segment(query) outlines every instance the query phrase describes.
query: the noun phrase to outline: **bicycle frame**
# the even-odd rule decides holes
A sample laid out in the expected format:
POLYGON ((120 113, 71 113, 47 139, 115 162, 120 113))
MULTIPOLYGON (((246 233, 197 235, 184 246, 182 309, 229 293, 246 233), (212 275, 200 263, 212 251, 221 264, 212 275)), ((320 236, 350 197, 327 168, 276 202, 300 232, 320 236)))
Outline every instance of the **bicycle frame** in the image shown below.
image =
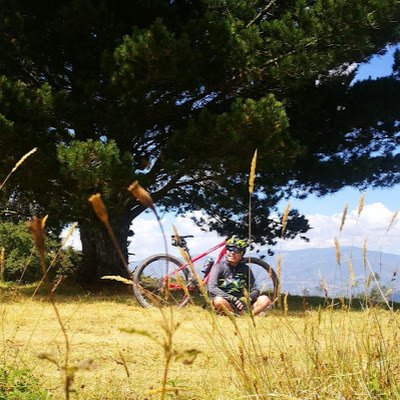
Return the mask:
MULTIPOLYGON (((194 263, 220 248, 222 248, 218 255, 216 260, 214 264, 220 261, 226 252, 226 248, 225 247, 226 241, 224 241, 214 246, 208 250, 193 258, 191 258, 191 263, 194 263)), ((173 271, 167 275, 163 277, 163 284, 168 283, 168 290, 182 290, 182 285, 174 284, 169 282, 170 278, 174 276, 185 268, 189 268, 190 263, 184 263, 178 268, 173 271)), ((205 285, 208 281, 210 273, 208 273, 203 280, 203 282, 205 285)))

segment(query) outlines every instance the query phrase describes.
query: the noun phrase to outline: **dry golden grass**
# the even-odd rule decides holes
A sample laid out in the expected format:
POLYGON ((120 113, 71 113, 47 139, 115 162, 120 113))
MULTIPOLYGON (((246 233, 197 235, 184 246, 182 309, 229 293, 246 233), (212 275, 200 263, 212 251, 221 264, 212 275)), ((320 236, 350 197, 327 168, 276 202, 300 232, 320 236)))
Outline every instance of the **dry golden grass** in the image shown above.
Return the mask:
MULTIPOLYGON (((146 336, 127 333, 121 329, 136 329, 157 337, 161 337, 162 314, 157 309, 145 310, 137 306, 133 299, 127 303, 120 303, 113 301, 59 303, 58 307, 70 335, 70 364, 73 365, 85 360, 93 358, 95 368, 91 371, 78 373, 74 385, 82 399, 118 399, 145 398, 147 392, 160 387, 163 370, 163 349, 146 336), (120 354, 122 354, 130 374, 129 380, 120 354)), ((29 301, 25 303, 10 303, 2 305, 4 348, 3 358, 7 365, 15 364, 30 368, 46 388, 53 390, 58 399, 64 396, 59 372, 54 364, 38 359, 37 354, 43 352, 54 353, 55 357, 62 359, 63 338, 50 303, 38 301, 29 301)), ((170 381, 182 387, 182 395, 188 393, 197 398, 199 389, 204 385, 215 393, 219 391, 220 384, 209 374, 210 369, 209 360, 214 358, 214 371, 218 368, 215 356, 207 355, 205 342, 196 330, 196 322, 198 318, 207 320, 208 313, 198 308, 190 308, 175 313, 176 320, 182 324, 175 335, 175 348, 182 350, 195 349, 203 353, 189 366, 184 360, 171 364, 170 381)), ((201 398, 209 398, 206 393, 208 388, 201 398)))
MULTIPOLYGON (((333 311, 330 307, 317 311, 294 312, 273 310, 266 316, 254 320, 247 316, 239 318, 213 317, 209 311, 193 306, 180 310, 174 310, 172 316, 157 309, 141 309, 130 295, 121 295, 108 298, 58 298, 58 308, 69 335, 70 345, 69 363, 71 367, 85 364, 93 367, 90 371, 77 370, 71 398, 82 399, 159 399, 164 370, 166 330, 161 329, 171 322, 178 328, 173 329, 170 349, 173 354, 168 373, 167 398, 192 399, 236 399, 251 398, 266 399, 395 398, 400 395, 399 380, 400 347, 398 322, 391 313, 378 309, 362 311, 333 311)), ((45 388, 53 393, 56 399, 64 398, 62 375, 53 363, 38 358, 38 353, 46 353, 47 357, 62 361, 64 354, 64 339, 51 305, 44 299, 30 300, 23 296, 17 299, 4 301, 0 307, 2 329, 2 364, 30 368, 45 388)))

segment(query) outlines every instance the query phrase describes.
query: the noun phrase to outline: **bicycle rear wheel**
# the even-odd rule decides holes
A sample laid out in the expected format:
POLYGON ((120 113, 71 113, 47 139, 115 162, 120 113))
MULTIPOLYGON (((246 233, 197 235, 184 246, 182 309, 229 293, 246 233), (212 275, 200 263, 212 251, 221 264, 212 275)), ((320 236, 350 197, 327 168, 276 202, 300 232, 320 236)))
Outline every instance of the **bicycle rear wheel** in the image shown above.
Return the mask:
POLYGON ((252 257, 244 257, 243 261, 249 266, 254 276, 256 289, 257 288, 261 295, 267 295, 272 302, 276 299, 278 286, 278 278, 275 272, 271 266, 266 262, 258 258, 252 257))
POLYGON ((134 295, 141 306, 146 307, 169 305, 175 305, 179 306, 186 299, 184 287, 187 287, 189 280, 189 272, 187 268, 178 271, 179 267, 183 264, 178 258, 165 254, 157 254, 146 259, 134 270, 133 277, 134 286, 133 287, 134 295))

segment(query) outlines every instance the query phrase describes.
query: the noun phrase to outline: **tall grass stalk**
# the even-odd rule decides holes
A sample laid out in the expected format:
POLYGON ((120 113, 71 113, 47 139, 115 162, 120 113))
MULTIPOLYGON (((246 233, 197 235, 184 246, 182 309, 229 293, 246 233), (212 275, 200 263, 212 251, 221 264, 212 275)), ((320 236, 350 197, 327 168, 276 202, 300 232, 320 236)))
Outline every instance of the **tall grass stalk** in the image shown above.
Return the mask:
MULTIPOLYGON (((342 214, 341 221, 339 229, 339 236, 334 238, 335 255, 336 259, 337 266, 340 267, 341 263, 341 255, 340 242, 341 236, 346 220, 348 212, 348 204, 345 204, 342 214)), ((343 290, 342 275, 342 269, 338 267, 339 273, 340 292, 344 291, 343 290)), ((336 273, 337 269, 335 269, 334 280, 333 285, 335 285, 336 281, 336 273)), ((342 303, 344 303, 343 299, 342 298, 342 303)))
POLYGON ((383 292, 380 285, 375 273, 374 272, 369 261, 367 259, 367 264, 370 270, 372 279, 374 280, 376 285, 383 300, 392 314, 398 326, 400 327, 400 323, 398 319, 396 314, 393 309, 389 303, 389 302, 386 295, 383 292))
MULTIPOLYGON (((164 367, 161 387, 160 390, 160 400, 164 400, 170 390, 167 385, 171 365, 174 357, 181 357, 190 354, 190 357, 196 357, 198 352, 192 349, 188 351, 178 352, 174 349, 173 342, 174 335, 179 326, 179 323, 175 324, 173 308, 169 307, 168 317, 162 308, 159 309, 163 318, 163 322, 161 326, 164 333, 164 342, 161 344, 164 352, 164 367)), ((160 219, 150 196, 136 181, 127 189, 144 205, 152 209, 159 223, 162 233, 166 254, 168 254, 166 236, 160 219)), ((183 258, 188 265, 202 296, 207 303, 211 306, 211 301, 208 296, 206 288, 202 280, 196 271, 191 259, 190 255, 183 247, 179 246, 179 249, 183 258)), ((188 300, 192 303, 192 299, 186 285, 177 272, 176 278, 181 286, 188 300)), ((174 224, 173 229, 175 237, 178 243, 180 242, 180 236, 174 224)), ((166 271, 168 271, 168 257, 166 263, 166 271)), ((215 319, 215 312, 210 313, 215 319)), ((168 282, 166 286, 168 287, 168 282)))
POLYGON ((169 317, 168 319, 163 311, 161 313, 163 317, 163 322, 162 327, 164 334, 164 370, 162 379, 161 394, 160 399, 164 400, 167 393, 167 387, 168 377, 172 360, 174 355, 173 339, 175 331, 178 329, 179 325, 174 323, 173 314, 173 310, 174 309, 170 308, 169 317))
MULTIPOLYGON (((63 239, 57 252, 53 257, 47 269, 45 274, 42 274, 41 280, 36 284, 32 293, 23 303, 21 310, 22 313, 28 312, 30 304, 28 300, 32 300, 47 277, 49 271, 56 261, 59 256, 62 249, 76 227, 76 224, 73 224, 66 235, 63 239)), ((26 264, 16 285, 13 286, 11 300, 12 301, 16 300, 19 289, 20 290, 23 277, 30 263, 30 260, 35 252, 36 244, 34 244, 31 250, 30 255, 26 264)), ((31 332, 29 337, 25 340, 23 348, 19 349, 21 354, 28 348, 34 335, 40 319, 41 319, 44 307, 37 316, 38 319, 35 327, 31 332)), ((46 286, 47 292, 51 287, 50 291, 51 295, 54 295, 55 291, 60 285, 63 279, 59 279, 55 285, 46 286)), ((10 333, 7 340, 13 341, 18 332, 19 328, 17 325, 15 329, 12 333, 10 333)), ((47 218, 47 216, 41 219, 41 226, 44 230, 47 218)), ((16 353, 12 365, 16 365, 18 353, 16 353)), ((6 358, 5 352, 3 347, 3 354, 6 358)), ((65 327, 68 320, 64 325, 65 327)), ((57 334, 54 339, 58 336, 57 334)))
MULTIPOLYGON (((256 173, 257 151, 256 149, 252 158, 248 183, 249 204, 248 207, 248 237, 249 247, 252 243, 252 197, 254 190, 254 185, 256 173)), ((249 306, 250 303, 249 292, 246 292, 246 301, 249 306)), ((248 273, 248 280, 250 283, 250 269, 248 273)), ((249 260, 250 262, 250 255, 249 260)))
POLYGON ((368 291, 370 283, 371 278, 370 278, 368 273, 367 272, 367 241, 368 237, 366 236, 363 242, 362 253, 363 264, 364 272, 364 277, 365 297, 365 306, 367 309, 368 305, 368 291))
MULTIPOLYGON (((117 276, 105 276, 101 279, 107 279, 119 281, 125 284, 131 285, 131 286, 135 285, 132 278, 127 261, 124 256, 116 238, 110 223, 108 213, 105 205, 99 193, 89 196, 89 201, 92 205, 94 211, 97 216, 104 225, 112 241, 113 245, 116 250, 121 262, 124 267, 126 275, 130 279, 117 276)), ((151 299, 154 304, 161 305, 161 299, 159 299, 153 294, 149 291, 142 287, 138 288, 151 299)))
MULTIPOLYGON (((363 194, 360 196, 357 208, 357 216, 355 225, 352 237, 351 250, 350 252, 348 266, 350 275, 352 274, 353 256, 354 241, 358 228, 358 226, 361 214, 364 208, 365 193, 361 193, 363 194)), ((348 287, 348 296, 350 300, 349 302, 349 306, 351 307, 352 301, 352 283, 350 280, 348 287)))
MULTIPOLYGON (((140 185, 138 181, 134 181, 128 188, 128 191, 144 206, 151 209, 155 216, 158 222, 162 235, 164 245, 165 253, 168 254, 168 247, 165 232, 162 224, 161 219, 154 204, 153 200, 150 194, 140 185)), ((168 264, 168 259, 167 262, 168 264)))
POLYGON ((208 338, 215 351, 222 351, 235 373, 235 383, 244 398, 274 399, 357 398, 398 398, 399 390, 396 368, 399 358, 399 342, 395 339, 396 334, 393 329, 388 331, 379 308, 359 314, 347 311, 335 311, 331 308, 320 309, 316 312, 308 313, 300 321, 297 316, 283 313, 273 316, 273 322, 265 320, 265 324, 249 328, 245 321, 235 322, 232 334, 222 327, 208 338), (338 335, 345 339, 339 340, 338 335))
POLYGON ((339 267, 341 264, 341 253, 339 240, 335 237, 334 239, 335 253, 336 262, 339 267))
POLYGON ((0 252, 0 283, 3 283, 4 281, 5 262, 5 248, 3 247, 1 247, 0 252))
MULTIPOLYGON (((78 224, 74 223, 75 224, 72 224, 62 241, 57 252, 56 253, 53 257, 50 263, 41 279, 37 285, 31 297, 32 298, 35 296, 41 285, 45 280, 47 277, 50 270, 54 265, 62 250, 68 240, 75 230, 78 224)), ((52 292, 54 293, 54 291, 52 288, 52 292)))
POLYGON ((22 156, 9 173, 0 185, 0 190, 2 190, 2 189, 8 180, 15 171, 23 164, 25 160, 37 151, 37 148, 34 148, 22 156))
POLYGON ((289 201, 285 209, 283 214, 281 223, 282 227, 281 234, 281 239, 283 239, 285 234, 288 220, 288 218, 291 206, 290 202, 289 201))
MULTIPOLYGON (((363 192, 359 199, 359 201, 357 207, 357 216, 355 225, 352 237, 351 249, 352 248, 354 247, 354 243, 355 237, 358 227, 360 217, 364 207, 365 192, 364 194, 363 192)), ((350 255, 352 258, 352 253, 350 255)))
POLYGON ((276 299, 273 299, 274 303, 277 299, 279 307, 281 307, 281 277, 282 259, 282 254, 278 254, 276 269, 276 271, 278 279, 278 283, 277 290, 276 299))
MULTIPOLYGON (((128 190, 132 195, 134 197, 146 208, 150 208, 155 216, 159 226, 162 236, 164 246, 165 254, 168 255, 168 246, 165 233, 164 228, 162 224, 161 219, 158 213, 150 193, 141 186, 138 181, 134 181, 128 188, 128 190)), ((168 273, 169 265, 169 260, 166 256, 166 267, 165 265, 166 274, 168 273)))
POLYGON ((379 271, 380 275, 382 271, 382 250, 383 244, 388 235, 389 232, 394 225, 398 216, 399 212, 397 209, 392 215, 388 225, 381 239, 379 247, 380 254, 379 267, 379 271))
POLYGON ((65 396, 66 400, 69 400, 70 396, 71 386, 73 379, 73 375, 70 370, 69 365, 70 344, 66 328, 63 322, 55 301, 54 293, 52 290, 50 282, 46 274, 45 247, 45 243, 44 220, 35 217, 29 224, 30 230, 40 256, 42 275, 45 277, 44 282, 45 282, 49 298, 64 338, 65 348, 65 355, 63 367, 65 383, 64 386, 65 396))
POLYGON ((249 242, 251 242, 252 234, 252 197, 254 190, 254 186, 256 170, 257 154, 257 149, 256 149, 253 156, 251 163, 249 179, 248 186, 249 199, 248 218, 248 234, 249 242))
MULTIPOLYGON (((281 287, 281 280, 282 258, 282 254, 278 254, 276 269, 278 280, 277 292, 276 299, 273 299, 273 302, 278 301, 278 304, 280 308, 282 308, 281 287)), ((282 225, 280 239, 283 240, 285 235, 288 220, 291 207, 291 206, 290 202, 288 202, 283 213, 281 221, 281 227, 282 225)))
POLYGON ((169 391, 168 384, 168 380, 170 369, 173 359, 177 354, 174 348, 174 336, 180 324, 174 322, 174 316, 173 309, 169 308, 167 311, 169 315, 167 316, 165 311, 160 308, 162 319, 161 326, 163 339, 161 340, 156 336, 145 330, 131 329, 122 329, 122 331, 143 336, 151 340, 164 351, 164 363, 161 382, 161 386, 158 388, 150 390, 149 394, 160 394, 160 400, 164 400, 169 391))
MULTIPOLYGON (((201 294, 208 305, 211 305, 211 301, 208 295, 207 290, 205 286, 203 281, 196 271, 194 265, 192 261, 189 253, 183 248, 179 246, 179 250, 183 258, 188 265, 191 272, 196 281, 196 283, 199 289, 201 294)), ((184 291, 185 295, 189 300, 191 302, 193 302, 190 294, 185 283, 182 280, 178 272, 176 275, 176 277, 179 283, 182 287, 184 291)), ((178 243, 180 242, 180 237, 178 232, 175 226, 173 225, 174 234, 177 239, 178 243)))
POLYGON ((131 275, 127 261, 124 256, 111 226, 107 209, 101 197, 101 193, 96 193, 88 198, 92 206, 95 213, 105 227, 112 241, 113 245, 116 250, 122 264, 125 270, 126 278, 119 277, 113 276, 108 276, 102 278, 104 279, 111 279, 115 280, 132 285, 134 284, 131 275), (128 281, 127 278, 131 278, 128 281))
POLYGON ((147 395, 160 395, 160 400, 164 400, 168 395, 178 395, 181 387, 170 384, 171 380, 170 376, 173 363, 180 360, 185 365, 191 365, 195 360, 200 351, 192 346, 188 349, 180 349, 177 345, 175 339, 182 322, 176 321, 176 312, 172 306, 168 308, 160 308, 161 321, 159 327, 162 329, 155 334, 145 329, 121 329, 123 332, 132 333, 143 337, 149 339, 161 349, 164 356, 161 381, 161 385, 155 388, 152 384, 152 388, 148 391, 147 395))
MULTIPOLYGON (((265 399, 393 399, 400 398, 398 367, 400 360, 400 330, 391 312, 375 306, 367 310, 338 309, 330 304, 316 308, 310 304, 307 310, 302 309, 300 300, 293 304, 294 298, 289 295, 287 299, 290 309, 286 314, 278 309, 271 310, 265 318, 258 318, 255 327, 248 315, 240 318, 214 317, 207 311, 195 306, 173 311, 173 325, 181 324, 173 333, 172 351, 165 390, 165 399, 265 399), (190 354, 199 354, 192 365, 190 354)), ((148 398, 160 399, 166 360, 164 347, 166 337, 163 330, 164 319, 158 309, 143 309, 137 306, 130 295, 122 294, 117 297, 91 296, 81 303, 79 312, 69 319, 63 318, 68 327, 69 336, 74 339, 70 361, 82 354, 94 357, 98 366, 89 376, 76 376, 76 386, 85 386, 76 394, 77 398, 88 400, 110 399, 119 400, 148 398), (133 325, 144 332, 135 338, 116 328, 133 325), (129 379, 118 351, 123 354, 130 374, 129 379)), ((58 373, 51 364, 38 363, 35 357, 36 349, 45 347, 54 342, 54 335, 58 328, 58 323, 47 310, 37 318, 43 306, 42 298, 29 302, 30 309, 23 312, 17 302, 5 302, 2 307, 11 317, 7 322, 7 329, 20 325, 19 335, 5 344, 8 348, 17 350, 38 323, 35 334, 29 347, 20 354, 21 364, 35 371, 44 388, 56 388, 59 381, 58 373)), ((68 296, 57 304, 63 316, 72 312, 76 300, 68 296)), ((171 309, 163 308, 166 318, 169 322, 171 309)), ((63 296, 62 289, 56 296, 63 296)))
POLYGON ((345 204, 342 215, 341 222, 339 230, 340 233, 339 235, 340 238, 340 235, 341 234, 345 223, 348 210, 348 204, 345 204))

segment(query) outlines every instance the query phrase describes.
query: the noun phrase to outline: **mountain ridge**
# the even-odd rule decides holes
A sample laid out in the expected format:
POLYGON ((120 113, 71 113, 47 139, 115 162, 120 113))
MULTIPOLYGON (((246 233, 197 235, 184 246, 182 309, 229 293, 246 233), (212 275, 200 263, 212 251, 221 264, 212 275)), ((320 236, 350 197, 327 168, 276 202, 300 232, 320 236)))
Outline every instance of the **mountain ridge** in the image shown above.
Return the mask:
POLYGON ((400 268, 400 255, 367 249, 364 256, 364 249, 350 246, 342 246, 340 250, 340 266, 337 262, 336 248, 332 247, 328 248, 316 248, 299 250, 281 251, 272 257, 266 256, 261 252, 255 254, 276 268, 279 256, 281 260, 281 273, 282 291, 287 291, 292 294, 301 294, 306 290, 312 293, 316 292, 322 279, 334 295, 341 289, 349 289, 351 279, 355 284, 351 291, 360 291, 365 290, 365 283, 372 272, 376 275, 381 285, 392 286, 396 293, 399 289, 399 283, 397 279, 397 272, 400 268))
MULTIPOLYGON (((400 271, 400 255, 367 249, 365 253, 365 264, 364 260, 364 249, 352 246, 340 246, 340 266, 337 262, 335 247, 294 250, 284 250, 276 252, 274 256, 270 256, 265 252, 250 252, 249 255, 260 258, 269 263, 277 272, 278 257, 281 257, 281 292, 296 295, 311 294, 321 294, 321 282, 328 291, 328 296, 348 296, 350 293, 350 283, 353 278, 354 285, 351 289, 353 295, 366 290, 366 281, 371 280, 367 290, 374 286, 374 281, 371 277, 371 270, 375 274, 380 284, 393 289, 392 299, 400 302, 400 283, 397 278, 397 271, 400 271)), ((136 260, 129 263, 132 269, 144 260, 136 260)), ((200 263, 195 268, 202 269, 200 263)))

